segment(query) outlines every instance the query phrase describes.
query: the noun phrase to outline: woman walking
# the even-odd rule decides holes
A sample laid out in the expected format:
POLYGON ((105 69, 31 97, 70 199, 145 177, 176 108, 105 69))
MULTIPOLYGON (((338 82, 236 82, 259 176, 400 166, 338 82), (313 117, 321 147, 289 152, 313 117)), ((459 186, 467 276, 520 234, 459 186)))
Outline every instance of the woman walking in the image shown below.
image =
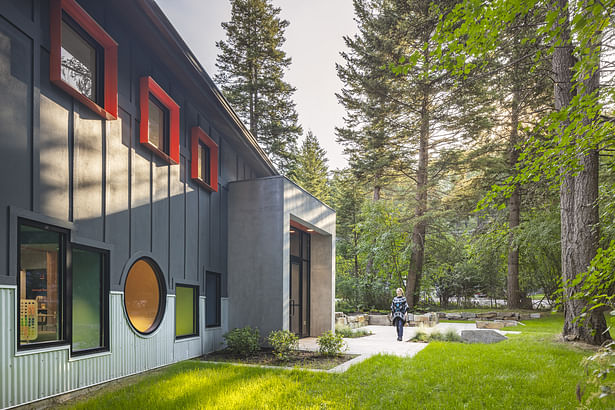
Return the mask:
POLYGON ((403 327, 405 323, 406 319, 406 313, 408 309, 407 299, 403 295, 403 291, 401 288, 397 288, 396 293, 398 294, 393 299, 391 306, 391 310, 393 322, 397 329, 397 340, 402 342, 403 332, 403 327))

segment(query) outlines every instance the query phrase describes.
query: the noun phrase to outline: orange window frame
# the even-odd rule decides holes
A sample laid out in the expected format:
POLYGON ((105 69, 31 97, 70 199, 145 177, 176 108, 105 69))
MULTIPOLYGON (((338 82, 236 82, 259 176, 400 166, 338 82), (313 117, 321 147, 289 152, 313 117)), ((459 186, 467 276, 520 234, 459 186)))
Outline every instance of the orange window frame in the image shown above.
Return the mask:
POLYGON ((50 0, 50 81, 89 108, 104 119, 111 120, 117 119, 118 111, 118 43, 74 0, 50 0), (104 50, 104 67, 103 80, 104 84, 103 103, 102 107, 61 79, 62 16, 63 11, 104 50))
POLYGON ((206 132, 199 127, 196 126, 191 129, 191 178, 206 189, 210 191, 217 192, 218 190, 218 145, 210 138, 206 132), (209 148, 209 160, 210 182, 208 183, 199 177, 198 156, 198 151, 200 142, 209 148))
POLYGON ((180 159, 179 139, 180 119, 180 106, 149 76, 140 78, 140 143, 149 149, 170 164, 178 164, 180 159), (169 112, 168 137, 169 135, 169 154, 166 153, 149 140, 149 102, 150 94, 156 98, 169 112))

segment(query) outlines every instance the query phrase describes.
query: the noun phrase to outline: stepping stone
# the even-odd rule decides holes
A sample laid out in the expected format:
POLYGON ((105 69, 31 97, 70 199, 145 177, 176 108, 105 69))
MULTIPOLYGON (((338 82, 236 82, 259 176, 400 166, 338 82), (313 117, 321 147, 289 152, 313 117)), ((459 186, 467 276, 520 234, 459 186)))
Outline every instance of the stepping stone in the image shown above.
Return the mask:
POLYGON ((507 337, 493 330, 462 330, 461 333, 461 338, 464 343, 482 343, 486 344, 497 343, 508 339, 507 337))

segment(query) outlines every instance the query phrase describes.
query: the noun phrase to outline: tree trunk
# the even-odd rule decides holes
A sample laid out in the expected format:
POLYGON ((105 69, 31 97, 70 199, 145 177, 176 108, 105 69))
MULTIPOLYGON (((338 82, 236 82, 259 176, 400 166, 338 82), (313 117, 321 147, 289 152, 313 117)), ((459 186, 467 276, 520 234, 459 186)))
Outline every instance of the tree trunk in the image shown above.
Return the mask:
MULTIPOLYGON (((598 190, 598 155, 595 149, 579 158, 579 164, 583 169, 576 175, 565 171, 560 193, 562 278, 564 285, 564 307, 565 319, 563 334, 566 340, 576 340, 598 345, 609 339, 606 323, 602 312, 598 310, 589 312, 583 321, 576 320, 582 312, 587 303, 580 299, 575 299, 574 295, 580 291, 580 285, 568 287, 567 283, 586 270, 596 253, 599 238, 597 226, 599 221, 597 204, 598 190)), ((555 77, 555 86, 554 93, 556 110, 565 109, 572 101, 572 70, 575 64, 571 42, 567 0, 557 0, 556 4, 560 14, 558 19, 561 31, 560 39, 561 43, 555 50, 553 55, 552 66, 555 77)), ((586 82, 586 92, 590 93, 597 89, 599 81, 599 70, 586 82)), ((594 118, 586 118, 585 123, 589 124, 594 118)), ((563 123, 562 128, 569 125, 569 121, 563 123)))
POLYGON ((424 217, 427 207, 428 164, 429 152, 428 148, 430 131, 430 116, 429 105, 430 89, 427 83, 423 88, 423 99, 421 109, 421 122, 417 172, 416 177, 416 207, 415 212, 416 222, 413 230, 412 239, 412 248, 410 265, 407 277, 406 296, 408 304, 412 309, 418 302, 420 295, 420 281, 423 267, 424 259, 426 224, 424 217))
MULTIPOLYGON (((379 201, 380 199, 381 188, 380 183, 380 177, 378 174, 375 178, 375 183, 373 191, 373 201, 379 201)), ((373 270, 373 256, 370 255, 366 263, 366 272, 367 274, 371 274, 373 270)))
MULTIPOLYGON (((508 208, 509 232, 508 264, 507 275, 507 304, 509 308, 514 309, 520 308, 521 303, 521 299, 519 283, 519 250, 518 246, 514 244, 514 229, 520 224, 520 214, 521 196, 519 187, 516 186, 509 200, 508 208)), ((520 109, 519 105, 520 95, 519 84, 515 84, 513 94, 511 112, 510 148, 509 163, 510 168, 513 173, 518 160, 519 154, 518 150, 516 146, 518 142, 518 135, 519 117, 520 109)), ((516 77, 513 81, 517 81, 516 77)))

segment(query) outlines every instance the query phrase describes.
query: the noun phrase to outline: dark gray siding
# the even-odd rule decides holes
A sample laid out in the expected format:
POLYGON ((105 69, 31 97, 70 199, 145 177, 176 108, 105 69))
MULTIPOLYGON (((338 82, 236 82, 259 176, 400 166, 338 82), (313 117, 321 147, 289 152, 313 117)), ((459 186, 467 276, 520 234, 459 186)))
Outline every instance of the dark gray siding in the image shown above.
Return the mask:
POLYGON ((111 245, 111 290, 123 290, 122 273, 131 257, 142 251, 153 255, 164 273, 171 293, 178 282, 202 285, 205 270, 223 274, 223 295, 226 295, 228 192, 226 185, 231 181, 259 176, 248 160, 242 157, 221 130, 228 128, 228 123, 221 123, 220 114, 213 115, 206 95, 194 96, 195 91, 178 78, 170 65, 173 59, 162 60, 157 56, 162 52, 147 45, 153 43, 166 47, 162 39, 144 39, 143 30, 155 31, 126 23, 129 17, 117 12, 106 2, 84 0, 79 2, 119 44, 118 76, 120 109, 118 121, 104 121, 49 82, 48 2, 16 0, 0 0, 0 87, 3 97, 0 101, 0 216, 0 267, 0 283, 16 284, 16 267, 9 264, 9 243, 17 240, 7 232, 10 221, 9 206, 75 224, 73 235, 111 245), (139 144, 138 78, 149 74, 180 104, 180 165, 167 165, 139 144), (217 193, 207 192, 190 180, 190 129, 199 124, 220 146, 219 189, 217 193))

